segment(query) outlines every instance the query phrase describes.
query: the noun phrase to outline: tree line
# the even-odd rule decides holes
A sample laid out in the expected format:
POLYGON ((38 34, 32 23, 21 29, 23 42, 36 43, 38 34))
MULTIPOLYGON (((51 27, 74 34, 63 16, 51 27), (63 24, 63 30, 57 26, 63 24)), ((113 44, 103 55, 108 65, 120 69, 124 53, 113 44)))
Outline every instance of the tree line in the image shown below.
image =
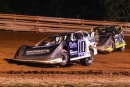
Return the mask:
POLYGON ((0 13, 17 14, 27 15, 42 16, 56 17, 71 18, 75 18, 91 20, 98 20, 115 21, 130 21, 130 0, 0 0, 0 13))

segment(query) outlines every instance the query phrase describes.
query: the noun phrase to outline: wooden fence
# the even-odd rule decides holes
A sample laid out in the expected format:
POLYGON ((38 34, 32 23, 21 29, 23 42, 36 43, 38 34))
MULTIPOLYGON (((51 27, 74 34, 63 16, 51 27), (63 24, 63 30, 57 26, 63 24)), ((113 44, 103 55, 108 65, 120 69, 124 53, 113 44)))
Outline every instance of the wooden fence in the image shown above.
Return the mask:
POLYGON ((88 20, 80 19, 64 18, 49 17, 39 16, 30 16, 24 15, 8 14, 0 14, 0 29, 8 30, 19 31, 28 31, 45 32, 60 32, 58 33, 65 32, 71 32, 75 31, 80 30, 90 31, 91 28, 99 26, 104 26, 106 25, 113 26, 111 25, 115 26, 119 26, 119 25, 123 26, 123 29, 125 36, 130 36, 130 23, 128 22, 116 22, 104 21, 88 20))

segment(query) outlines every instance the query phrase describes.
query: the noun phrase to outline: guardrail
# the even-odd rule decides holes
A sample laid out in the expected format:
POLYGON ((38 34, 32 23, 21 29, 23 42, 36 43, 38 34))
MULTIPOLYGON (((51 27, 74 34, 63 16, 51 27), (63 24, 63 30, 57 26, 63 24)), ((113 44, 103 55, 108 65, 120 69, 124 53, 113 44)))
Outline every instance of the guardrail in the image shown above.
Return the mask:
POLYGON ((0 14, 0 29, 8 30, 19 31, 28 31, 45 32, 60 32, 58 33, 65 32, 71 32, 75 31, 80 30, 90 31, 91 28, 99 26, 104 26, 106 25, 113 26, 111 25, 115 26, 119 26, 119 25, 123 26, 123 29, 125 36, 130 36, 130 23, 128 22, 116 22, 104 21, 88 20, 80 19, 64 18, 49 17, 39 16, 30 16, 24 15, 8 14, 0 14))

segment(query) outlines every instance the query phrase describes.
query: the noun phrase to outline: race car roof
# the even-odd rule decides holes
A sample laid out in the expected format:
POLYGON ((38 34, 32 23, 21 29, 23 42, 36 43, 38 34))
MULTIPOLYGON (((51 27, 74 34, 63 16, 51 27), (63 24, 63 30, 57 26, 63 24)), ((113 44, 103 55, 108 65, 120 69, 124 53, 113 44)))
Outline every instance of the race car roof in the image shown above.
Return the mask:
POLYGON ((115 27, 116 26, 102 26, 98 27, 93 28, 93 30, 91 31, 96 32, 107 32, 115 34, 117 33, 117 31, 115 27))
POLYGON ((65 36, 69 34, 70 33, 65 33, 61 34, 55 34, 51 36, 47 36, 51 38, 54 37, 65 36))
POLYGON ((93 28, 93 31, 104 30, 116 30, 115 26, 101 26, 93 28))

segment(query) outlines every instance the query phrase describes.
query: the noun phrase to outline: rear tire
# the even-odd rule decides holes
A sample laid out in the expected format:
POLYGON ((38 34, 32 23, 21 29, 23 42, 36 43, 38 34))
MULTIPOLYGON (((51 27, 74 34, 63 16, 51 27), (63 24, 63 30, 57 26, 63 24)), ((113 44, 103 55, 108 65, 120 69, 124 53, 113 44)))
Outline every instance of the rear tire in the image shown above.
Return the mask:
POLYGON ((81 59, 80 58, 80 62, 83 66, 87 66, 91 65, 94 59, 93 55, 94 57, 94 55, 92 51, 90 51, 90 57, 85 58, 81 59))
POLYGON ((62 61, 60 64, 60 66, 64 66, 68 65, 68 64, 70 60, 69 59, 69 54, 68 53, 64 48, 61 53, 62 61))

